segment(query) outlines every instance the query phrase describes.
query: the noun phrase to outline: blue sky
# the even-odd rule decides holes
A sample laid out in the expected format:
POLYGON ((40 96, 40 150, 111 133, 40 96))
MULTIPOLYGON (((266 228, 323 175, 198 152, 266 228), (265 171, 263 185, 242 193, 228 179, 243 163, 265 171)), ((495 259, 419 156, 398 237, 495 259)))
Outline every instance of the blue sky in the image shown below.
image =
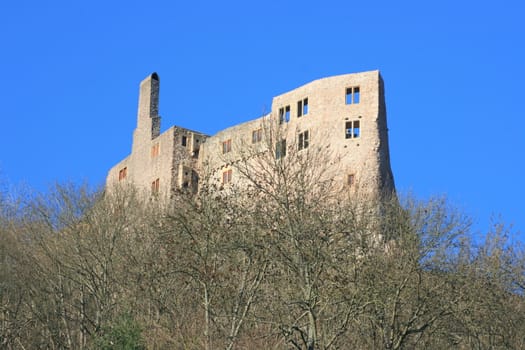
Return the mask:
POLYGON ((175 124, 211 134, 234 124, 258 117, 270 108, 272 97, 318 78, 333 75, 379 69, 385 81, 392 165, 397 187, 400 191, 410 191, 421 197, 444 194, 476 219, 476 228, 487 230, 491 216, 500 214, 504 221, 523 231, 525 187, 524 183, 525 119, 523 100, 525 77, 525 4, 521 1, 352 1, 132 1, 35 1, 20 0, 0 2, 0 77, 0 99, 2 122, 0 129, 0 182, 15 187, 26 185, 41 191, 56 181, 88 182, 94 185, 102 184, 109 168, 130 153, 132 133, 135 126, 139 82, 151 72, 158 72, 161 83, 160 111, 163 129, 175 124))

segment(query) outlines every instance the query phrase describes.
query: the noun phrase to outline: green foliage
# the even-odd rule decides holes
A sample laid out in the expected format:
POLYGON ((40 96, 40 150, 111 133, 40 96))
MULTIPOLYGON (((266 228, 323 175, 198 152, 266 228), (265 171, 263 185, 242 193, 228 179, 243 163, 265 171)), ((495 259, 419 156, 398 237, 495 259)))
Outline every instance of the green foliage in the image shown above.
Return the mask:
POLYGON ((142 350, 146 348, 144 342, 141 329, 138 323, 128 314, 124 314, 117 318, 114 324, 107 326, 103 328, 100 336, 96 336, 94 340, 94 349, 107 350, 142 350))

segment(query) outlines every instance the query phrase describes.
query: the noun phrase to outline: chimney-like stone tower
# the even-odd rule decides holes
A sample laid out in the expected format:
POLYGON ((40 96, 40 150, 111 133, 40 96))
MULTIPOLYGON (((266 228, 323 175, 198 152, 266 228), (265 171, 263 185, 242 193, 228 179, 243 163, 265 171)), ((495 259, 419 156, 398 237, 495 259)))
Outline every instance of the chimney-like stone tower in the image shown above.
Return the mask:
POLYGON ((160 132, 160 118, 158 114, 159 96, 159 78, 157 73, 153 73, 142 81, 140 85, 138 110, 137 115, 137 126, 134 132, 133 147, 134 148, 159 136, 160 132))

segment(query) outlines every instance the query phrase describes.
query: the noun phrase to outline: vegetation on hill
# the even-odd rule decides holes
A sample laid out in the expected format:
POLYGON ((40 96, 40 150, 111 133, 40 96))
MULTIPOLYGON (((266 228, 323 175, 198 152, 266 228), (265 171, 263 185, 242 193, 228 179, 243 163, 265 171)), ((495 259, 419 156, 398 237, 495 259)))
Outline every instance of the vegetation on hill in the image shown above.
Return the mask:
POLYGON ((412 197, 375 200, 343 196, 323 174, 322 170, 296 160, 236 165, 250 184, 242 189, 205 187, 197 194, 179 192, 168 207, 155 200, 146 200, 131 188, 118 188, 105 193, 90 192, 83 187, 59 186, 47 194, 14 200, 3 197, 0 207, 0 347, 7 349, 422 349, 525 349, 525 252, 520 245, 511 244, 505 227, 496 223, 484 242, 473 242, 469 220, 440 197, 420 202, 412 197))

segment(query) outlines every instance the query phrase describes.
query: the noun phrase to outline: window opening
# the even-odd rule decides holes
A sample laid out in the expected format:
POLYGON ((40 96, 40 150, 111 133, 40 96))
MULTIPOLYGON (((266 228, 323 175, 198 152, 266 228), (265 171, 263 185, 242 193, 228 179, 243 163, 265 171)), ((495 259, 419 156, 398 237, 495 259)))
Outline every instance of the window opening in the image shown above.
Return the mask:
POLYGON ((355 174, 349 174, 347 178, 347 185, 351 187, 355 184, 355 174))
POLYGON ((360 122, 358 121, 354 121, 353 126, 353 137, 355 138, 360 137, 360 122))
POLYGON ((356 120, 354 121, 349 121, 345 123, 345 138, 347 139, 356 138, 360 137, 360 121, 356 120))
POLYGON ((308 109, 309 111, 308 104, 308 98, 305 98, 303 101, 303 115, 309 114, 308 113, 308 109))
POLYGON ((159 145, 158 143, 154 145, 153 145, 151 149, 151 157, 154 158, 158 156, 159 154, 159 145))
POLYGON ((262 139, 262 129, 252 130, 252 143, 257 143, 261 141, 262 139))
POLYGON ((358 87, 354 87, 354 104, 358 104, 360 101, 360 88, 358 87))
POLYGON ((223 176, 222 183, 225 185, 231 183, 232 179, 232 170, 230 169, 223 172, 223 176))
POLYGON ((276 144, 276 151, 275 156, 277 160, 286 156, 286 141, 287 140, 283 139, 276 144))
POLYGON ((307 148, 309 145, 309 131, 304 131, 298 135, 298 149, 301 150, 307 148))
POLYGON ((223 154, 227 153, 231 151, 231 139, 229 139, 227 140, 222 143, 223 149, 223 154))
POLYGON ((187 145, 187 136, 182 136, 182 138, 181 142, 182 146, 186 147, 187 145))
POLYGON ((285 122, 289 122, 290 120, 290 107, 289 105, 281 108, 279 108, 279 124, 283 124, 285 122))
POLYGON ((127 175, 127 167, 122 168, 119 172, 119 181, 121 181, 125 179, 127 175))
POLYGON ((358 104, 360 101, 360 87, 356 86, 358 87, 350 87, 346 88, 346 104, 358 104))
POLYGON ((308 113, 308 98, 306 98, 297 102, 297 113, 298 117, 301 117, 303 115, 309 114, 308 113))
POLYGON ((160 181, 158 177, 157 179, 152 182, 151 187, 151 191, 153 195, 157 195, 159 193, 160 181))

